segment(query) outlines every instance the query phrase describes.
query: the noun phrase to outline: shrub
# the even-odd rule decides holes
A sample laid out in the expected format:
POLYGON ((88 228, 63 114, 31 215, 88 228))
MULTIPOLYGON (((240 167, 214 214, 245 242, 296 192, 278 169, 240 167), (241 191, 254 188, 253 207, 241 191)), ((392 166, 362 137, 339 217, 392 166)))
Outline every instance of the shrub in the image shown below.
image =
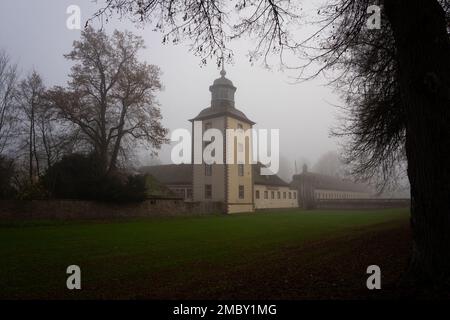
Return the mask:
POLYGON ((145 177, 129 175, 118 172, 108 175, 102 174, 95 160, 95 157, 78 154, 73 154, 65 157, 48 169, 46 174, 43 178, 43 183, 55 198, 73 199, 98 200, 112 202, 126 202, 141 201, 145 199, 146 195, 145 177))
POLYGON ((92 157, 79 154, 70 154, 72 155, 65 156, 58 162, 49 168, 42 179, 44 186, 50 191, 51 195, 57 198, 80 199, 85 199, 90 197, 91 190, 93 190, 98 174, 92 157))
POLYGON ((9 199, 14 198, 17 194, 17 190, 14 185, 13 180, 15 173, 15 168, 13 160, 0 155, 0 199, 9 199))
POLYGON ((146 188, 145 177, 140 175, 135 176, 115 173, 117 174, 103 177, 98 183, 98 187, 96 190, 94 197, 97 200, 119 202, 133 202, 146 200, 146 188))
POLYGON ((45 186, 40 182, 34 183, 29 183, 29 181, 26 182, 21 184, 16 193, 16 198, 19 200, 25 200, 42 199, 46 199, 49 197, 49 193, 45 186))

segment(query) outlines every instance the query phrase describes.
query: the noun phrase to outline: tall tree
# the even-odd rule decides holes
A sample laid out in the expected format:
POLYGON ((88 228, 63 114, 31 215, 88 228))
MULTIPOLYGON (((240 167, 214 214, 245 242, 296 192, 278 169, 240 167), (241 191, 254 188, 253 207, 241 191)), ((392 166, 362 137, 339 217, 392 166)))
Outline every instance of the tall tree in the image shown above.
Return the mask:
POLYGON ((144 46, 143 40, 129 32, 123 32, 115 31, 112 36, 108 36, 104 31, 97 31, 92 28, 87 28, 82 33, 80 41, 75 41, 71 52, 66 55, 67 59, 76 62, 71 71, 68 89, 57 87, 50 91, 47 96, 58 110, 61 117, 78 126, 95 154, 104 173, 110 173, 117 168, 119 157, 128 155, 127 148, 136 143, 140 143, 146 146, 158 148, 166 141, 167 130, 160 124, 162 117, 154 94, 161 89, 160 76, 160 69, 156 66, 138 61, 138 53, 144 46))
POLYGON ((450 40, 447 31, 447 23, 444 10, 437 1, 420 1, 390 0, 385 3, 387 16, 391 24, 396 46, 396 59, 398 63, 398 78, 406 125, 406 154, 408 161, 408 175, 411 186, 411 220, 414 240, 411 272, 415 274, 415 278, 427 282, 431 280, 434 285, 450 288, 450 204, 448 200, 450 192, 450 168, 442 164, 450 163, 450 153, 441 151, 450 148, 450 55, 450 40))
MULTIPOLYGON (((363 157, 361 163, 369 164, 372 169, 377 168, 376 161, 382 156, 393 163, 404 154, 408 164, 408 175, 411 186, 411 217, 414 245, 410 274, 427 284, 441 287, 450 285, 450 205, 448 201, 450 190, 450 173, 448 152, 442 152, 450 147, 450 132, 448 124, 450 120, 450 44, 448 30, 449 5, 447 0, 379 0, 384 9, 386 22, 380 30, 375 30, 366 43, 363 36, 368 34, 366 23, 368 18, 367 9, 373 2, 368 0, 329 0, 323 11, 326 15, 322 27, 309 38, 298 41, 293 40, 289 31, 290 23, 297 20, 295 3, 287 0, 236 0, 229 4, 212 0, 105 0, 106 5, 95 15, 99 17, 117 12, 128 15, 145 23, 152 23, 164 33, 163 42, 169 39, 176 43, 185 36, 190 39, 195 52, 205 58, 211 56, 220 57, 226 49, 226 41, 244 35, 259 36, 259 41, 255 53, 266 57, 270 50, 282 54, 286 51, 302 54, 309 52, 311 41, 319 37, 326 38, 318 52, 313 53, 306 65, 300 67, 300 72, 315 62, 322 62, 323 66, 315 74, 341 66, 349 72, 351 82, 361 79, 369 81, 370 85, 359 87, 351 102, 371 107, 361 108, 359 116, 349 120, 353 128, 363 128, 359 155, 363 157), (353 68, 352 61, 370 58, 384 66, 377 72, 371 72, 369 60, 363 61, 366 69, 353 68), (373 41, 387 35, 388 42, 373 41), (377 94, 381 103, 376 103, 377 94)), ((388 162, 380 161, 388 168, 388 162)))
POLYGON ((45 89, 41 76, 34 70, 30 75, 20 82, 17 95, 18 104, 21 109, 23 115, 21 124, 24 128, 24 140, 27 151, 28 167, 28 174, 29 182, 32 183, 38 178, 41 172, 39 148, 38 121, 38 117, 39 109, 42 105, 42 99, 45 89))
POLYGON ((16 86, 17 84, 17 66, 11 63, 9 56, 4 51, 0 51, 0 154, 7 148, 9 147, 14 133, 15 124, 17 119, 17 113, 14 107, 16 86))
POLYGON ((58 110, 54 108, 51 100, 48 100, 47 92, 44 92, 36 111, 36 128, 39 145, 39 154, 46 168, 50 167, 57 161, 61 159, 64 155, 79 151, 82 146, 83 142, 80 138, 80 132, 79 128, 59 117, 58 110))
POLYGON ((411 187, 411 222, 413 231, 414 247, 409 276, 428 285, 449 286, 450 254, 448 248, 450 244, 449 208, 444 199, 448 197, 450 185, 442 180, 450 172, 438 164, 449 160, 437 150, 447 148, 450 142, 450 132, 444 122, 448 121, 449 94, 449 33, 446 27, 450 21, 449 3, 445 1, 388 1, 384 2, 385 13, 381 29, 375 32, 364 27, 366 8, 370 3, 362 0, 347 9, 329 10, 330 17, 336 17, 336 11, 340 14, 339 26, 325 44, 332 52, 327 58, 330 65, 339 66, 344 72, 337 81, 347 101, 347 118, 340 134, 350 136, 351 140, 347 149, 347 159, 355 164, 354 168, 357 173, 368 178, 380 176, 383 186, 400 172, 406 159, 407 172, 411 187), (407 27, 404 18, 407 14, 412 19, 407 27), (426 132, 426 127, 437 129, 426 132), (431 139, 435 144, 423 141, 431 139), (427 183, 422 179, 426 176, 427 183))
MULTIPOLYGON (((52 106, 46 95, 46 89, 41 76, 35 70, 18 84, 15 96, 15 102, 19 111, 18 116, 19 122, 16 126, 16 132, 22 141, 15 141, 17 151, 26 150, 25 157, 28 163, 28 182, 33 183, 43 172, 46 168, 50 167, 53 163, 61 158, 63 154, 70 152, 75 148, 77 142, 78 134, 76 128, 67 123, 62 122, 58 117, 56 111, 52 106)), ((19 157, 22 156, 21 152, 17 152, 19 157)))

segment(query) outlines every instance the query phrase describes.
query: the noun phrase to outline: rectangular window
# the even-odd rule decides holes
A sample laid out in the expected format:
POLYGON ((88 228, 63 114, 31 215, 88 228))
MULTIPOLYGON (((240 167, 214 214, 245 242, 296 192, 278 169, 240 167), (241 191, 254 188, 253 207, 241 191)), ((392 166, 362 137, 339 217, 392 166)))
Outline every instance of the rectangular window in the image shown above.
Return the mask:
POLYGON ((283 199, 286 199, 286 192, 283 192, 283 199))
POLYGON ((273 191, 271 191, 271 199, 274 199, 275 197, 275 192, 273 191))
POLYGON ((268 191, 264 191, 264 199, 268 199, 268 191))
POLYGON ((292 199, 292 195, 290 191, 288 194, 289 199, 292 199))
POLYGON ((193 192, 191 188, 188 188, 187 191, 187 197, 188 199, 192 199, 193 197, 193 192))
POLYGON ((205 176, 212 176, 212 165, 205 164, 205 176))
POLYGON ((295 192, 293 192, 293 196, 295 200, 297 197, 297 193, 295 192))
POLYGON ((255 195, 256 199, 259 199, 260 198, 260 194, 259 190, 256 190, 255 195))
POLYGON ((242 164, 238 164, 238 176, 244 176, 244 165, 242 164))
POLYGON ((277 194, 277 198, 280 199, 281 197, 281 192, 278 191, 277 194))
POLYGON ((210 184, 206 184, 205 187, 205 199, 211 199, 212 197, 212 185, 210 184))
POLYGON ((239 199, 244 199, 244 187, 243 185, 239 185, 239 199))

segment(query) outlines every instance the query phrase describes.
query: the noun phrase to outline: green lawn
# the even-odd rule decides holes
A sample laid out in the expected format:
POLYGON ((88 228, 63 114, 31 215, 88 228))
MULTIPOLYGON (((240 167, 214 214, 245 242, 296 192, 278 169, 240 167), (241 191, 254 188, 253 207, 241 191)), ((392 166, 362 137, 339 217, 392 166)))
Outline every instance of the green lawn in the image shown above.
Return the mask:
POLYGON ((308 242, 360 232, 375 225, 384 226, 405 220, 409 214, 407 209, 367 211, 302 211, 298 210, 222 216, 171 218, 157 218, 103 221, 59 222, 54 221, 0 222, 0 298, 109 298, 113 297, 126 298, 144 297, 157 281, 161 287, 174 282, 178 285, 189 278, 202 277, 202 273, 220 266, 241 263, 257 256, 276 253, 280 248, 301 246, 308 242), (66 267, 72 264, 80 265, 82 272, 82 291, 72 292, 65 289, 66 267))

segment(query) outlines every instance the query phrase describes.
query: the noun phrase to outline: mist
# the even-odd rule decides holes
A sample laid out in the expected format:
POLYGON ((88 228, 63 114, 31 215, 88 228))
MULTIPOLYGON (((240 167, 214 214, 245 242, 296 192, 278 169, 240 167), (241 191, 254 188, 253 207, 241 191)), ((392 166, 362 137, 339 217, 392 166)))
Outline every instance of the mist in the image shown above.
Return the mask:
MULTIPOLYGON (((340 140, 330 137, 330 129, 338 123, 338 110, 335 106, 342 103, 332 87, 327 86, 327 80, 320 76, 313 80, 302 82, 294 82, 297 73, 280 70, 278 61, 273 58, 270 66, 266 66, 263 61, 249 62, 248 52, 256 45, 250 40, 240 40, 230 44, 234 54, 233 62, 225 65, 227 76, 237 88, 236 95, 236 107, 256 122, 255 129, 280 129, 280 176, 288 182, 294 173, 299 171, 303 163, 313 164, 326 152, 339 150, 340 140)), ((81 10, 82 26, 100 7, 101 3, 82 1, 45 1, 7 0, 2 2, 3 9, 0 14, 0 30, 1 48, 7 52, 19 66, 20 74, 23 78, 34 69, 41 74, 47 87, 66 84, 71 63, 62 56, 71 50, 72 42, 80 38, 80 30, 69 30, 65 24, 70 15, 66 12, 70 5, 78 5, 81 10)), ((163 117, 162 124, 171 131, 180 128, 191 130, 189 120, 210 104, 210 93, 208 89, 214 80, 219 77, 219 69, 213 59, 203 66, 199 58, 190 52, 188 43, 162 45, 161 34, 153 31, 149 26, 140 26, 114 17, 106 23, 94 19, 90 24, 95 28, 104 28, 109 35, 114 29, 131 31, 144 39, 147 48, 141 53, 141 60, 159 66, 162 71, 163 91, 157 96, 163 117)), ((150 150, 137 150, 135 156, 138 165, 148 165, 152 163, 171 163, 170 155, 172 146, 168 144, 163 146, 155 157, 150 150)), ((297 61, 293 59, 289 63, 294 65, 297 61)), ((305 27, 304 33, 309 32, 305 27)))

